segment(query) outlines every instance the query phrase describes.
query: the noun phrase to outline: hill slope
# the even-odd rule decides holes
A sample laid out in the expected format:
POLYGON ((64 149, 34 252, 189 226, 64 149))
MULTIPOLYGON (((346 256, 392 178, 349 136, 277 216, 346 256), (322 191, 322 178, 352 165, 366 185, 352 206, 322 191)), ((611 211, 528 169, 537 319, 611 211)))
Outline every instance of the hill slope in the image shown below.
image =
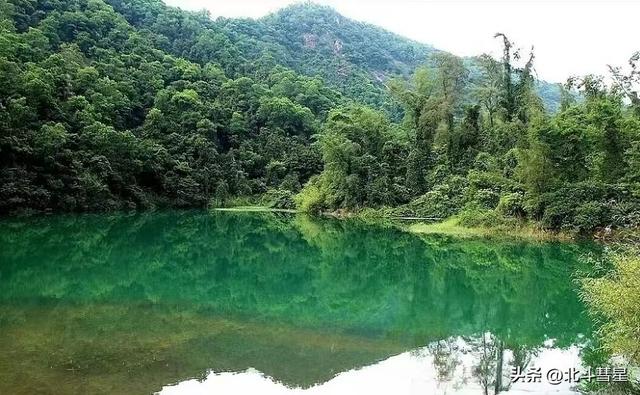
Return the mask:
MULTIPOLYGON (((344 18, 329 8, 306 4, 290 7, 261 19, 211 19, 207 13, 193 13, 166 6, 159 0, 80 0, 65 2, 42 2, 35 0, 0 0, 0 201, 0 214, 26 209, 73 211, 99 210, 158 205, 202 206, 214 199, 223 205, 229 196, 245 196, 285 192, 272 197, 291 203, 290 197, 323 168, 322 153, 313 139, 323 128, 331 110, 350 103, 366 103, 398 118, 402 111, 387 92, 383 81, 395 75, 407 76, 435 50, 375 27, 344 18)), ((403 164, 415 129, 396 134, 388 148, 403 164)), ((365 125, 387 127, 386 115, 358 109, 354 116, 365 125)), ((405 196, 402 178, 410 171, 398 168, 398 174, 388 179, 405 196)), ((451 132, 462 133, 467 126, 450 125, 451 132)), ((445 143, 446 133, 439 133, 438 144, 445 143)), ((333 126, 346 128, 335 118, 333 126)), ((365 154, 361 164, 372 160, 365 154)), ((411 160, 429 159, 427 154, 411 160)))
MULTIPOLYGON (((409 77, 417 67, 430 63, 430 55, 439 51, 434 47, 411 40, 370 24, 356 21, 343 16, 330 7, 309 3, 289 6, 252 23, 244 19, 241 23, 236 19, 223 19, 219 20, 230 32, 243 34, 242 39, 249 38, 259 44, 260 48, 278 48, 277 54, 284 54, 275 60, 303 74, 320 76, 328 83, 350 97, 354 97, 367 104, 380 107, 390 106, 384 82, 394 76, 409 77), (247 22, 255 28, 246 30, 242 28, 247 22)), ((537 80, 538 92, 548 110, 555 111, 560 104, 560 91, 558 85, 537 80)), ((476 59, 472 57, 465 59, 472 70, 472 79, 476 59)))
MULTIPOLYGON (((269 30, 275 33, 251 37, 261 41, 266 48, 273 44, 280 45, 291 60, 287 64, 298 72, 308 75, 318 75, 333 86, 337 87, 348 96, 359 97, 367 104, 382 106, 386 103, 386 91, 383 85, 384 81, 393 76, 408 77, 417 67, 429 63, 430 55, 440 50, 428 45, 417 42, 390 32, 379 27, 347 18, 337 12, 332 8, 311 3, 288 6, 256 22, 268 26, 269 30)), ((558 85, 538 80, 538 92, 548 110, 555 111, 560 104, 560 91, 558 85)), ((473 68, 476 62, 475 58, 466 58, 467 63, 473 68)))
MULTIPOLYGON (((326 83, 356 101, 397 114, 399 108, 390 98, 383 82, 394 76, 409 77, 417 67, 429 63, 430 55, 438 51, 434 47, 411 40, 376 26, 347 18, 328 6, 306 3, 292 5, 259 19, 219 18, 215 21, 208 18, 206 14, 185 13, 157 2, 151 8, 147 5, 131 6, 139 1, 123 2, 119 0, 106 0, 134 24, 143 24, 172 44, 163 48, 174 54, 200 63, 212 60, 229 59, 224 71, 231 75, 251 69, 251 65, 258 61, 268 65, 283 65, 305 75, 321 77, 326 83), (166 18, 162 14, 182 18, 181 24, 168 28, 164 24, 166 18), (196 39, 203 29, 209 31, 211 40, 196 39), (219 53, 218 48, 233 44, 233 50, 219 53), (159 10, 160 17, 153 17, 148 9, 159 10), (134 11, 138 8, 146 9, 144 13, 134 11)), ((547 109, 553 112, 559 107, 560 91, 556 84, 538 81, 538 91, 547 109)), ((469 58, 465 61, 474 69, 475 58, 469 58)))

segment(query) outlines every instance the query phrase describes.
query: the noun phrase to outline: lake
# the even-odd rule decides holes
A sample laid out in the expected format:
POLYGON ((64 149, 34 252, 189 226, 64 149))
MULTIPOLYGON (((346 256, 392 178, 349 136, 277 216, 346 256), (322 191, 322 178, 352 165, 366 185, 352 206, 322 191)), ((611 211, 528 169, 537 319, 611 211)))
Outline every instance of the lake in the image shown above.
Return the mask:
POLYGON ((593 325, 579 298, 575 279, 590 269, 581 256, 599 253, 597 246, 566 243, 542 243, 488 239, 461 239, 439 235, 416 236, 394 228, 284 214, 189 211, 164 211, 138 214, 60 215, 2 219, 0 232, 0 394, 342 394, 456 394, 575 393, 572 383, 510 382, 513 367, 577 368, 593 349, 593 325))

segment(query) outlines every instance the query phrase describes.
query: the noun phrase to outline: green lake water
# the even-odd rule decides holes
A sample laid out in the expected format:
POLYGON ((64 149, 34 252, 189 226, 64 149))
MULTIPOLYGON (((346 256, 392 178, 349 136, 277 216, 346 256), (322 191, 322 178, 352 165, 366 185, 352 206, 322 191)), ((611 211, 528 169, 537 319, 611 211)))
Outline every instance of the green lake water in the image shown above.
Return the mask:
MULTIPOLYGON (((541 243, 412 235, 393 229, 347 221, 321 220, 287 214, 183 211, 109 215, 64 215, 0 220, 0 394, 272 394, 408 393, 439 394, 501 392, 510 393, 548 391, 544 384, 510 385, 509 372, 513 366, 577 367, 591 344, 593 326, 578 297, 576 279, 589 268, 580 258, 583 254, 598 254, 598 247, 564 243, 541 243)), ((552 387, 572 394, 571 386, 563 384, 552 387)))

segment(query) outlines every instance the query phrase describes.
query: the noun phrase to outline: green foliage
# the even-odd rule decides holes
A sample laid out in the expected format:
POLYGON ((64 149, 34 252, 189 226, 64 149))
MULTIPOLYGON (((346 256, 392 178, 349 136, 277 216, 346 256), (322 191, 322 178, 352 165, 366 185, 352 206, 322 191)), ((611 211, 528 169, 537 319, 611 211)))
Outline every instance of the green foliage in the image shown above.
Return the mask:
POLYGON ((472 228, 477 227, 481 227, 496 228, 507 225, 514 225, 514 221, 504 216, 495 210, 486 209, 472 206, 468 206, 457 215, 458 223, 463 226, 472 228))
POLYGON ((634 365, 640 364, 640 344, 637 340, 640 336, 640 287, 640 257, 637 250, 632 250, 621 253, 612 253, 609 260, 613 265, 613 269, 610 274, 602 278, 593 278, 584 280, 583 297, 595 313, 604 317, 607 321, 600 329, 600 335, 606 348, 612 353, 624 356, 634 365))
POLYGON ((319 145, 323 155, 324 171, 317 179, 314 185, 303 191, 300 201, 312 211, 317 211, 320 207, 341 208, 377 207, 383 205, 392 205, 398 202, 399 196, 396 192, 402 189, 402 185, 395 185, 393 181, 402 176, 402 169, 398 167, 404 147, 398 143, 397 136, 391 128, 389 122, 383 114, 361 106, 351 106, 337 109, 330 112, 319 140, 319 145))
POLYGON ((405 215, 417 216, 421 217, 441 219, 446 218, 455 214, 461 210, 464 205, 464 196, 467 186, 467 180, 459 176, 453 176, 441 184, 437 185, 434 189, 415 199, 399 209, 405 215))
POLYGON ((506 50, 501 64, 482 57, 484 72, 477 83, 478 105, 470 105, 461 101, 465 84, 469 84, 464 66, 453 57, 441 54, 434 57, 433 66, 418 69, 410 82, 395 80, 390 85, 391 92, 404 107, 405 117, 401 125, 394 127, 380 114, 349 108, 331 113, 319 138, 325 167, 310 195, 318 198, 316 209, 359 209, 367 207, 398 206, 392 210, 394 215, 445 218, 458 214, 464 226, 502 226, 517 220, 539 220, 544 228, 585 234, 606 227, 633 227, 638 225, 639 209, 636 156, 640 132, 638 115, 626 106, 616 90, 607 88, 595 79, 587 78, 581 88, 586 100, 579 103, 568 103, 555 115, 544 114, 533 90, 532 67, 533 53, 523 68, 514 67, 511 43, 501 34, 506 50))
POLYGON ((0 214, 29 209, 77 211, 137 207, 142 208, 157 205, 202 206, 211 201, 224 206, 232 196, 261 194, 273 187, 295 192, 321 167, 320 154, 310 140, 328 111, 343 101, 342 96, 318 78, 304 77, 284 67, 286 61, 263 68, 264 63, 243 58, 243 41, 231 40, 232 30, 200 14, 179 11, 156 1, 110 2, 84 0, 77 2, 55 4, 10 2, 0 32, 0 83, 0 214))
POLYGON ((595 76, 572 80, 564 89, 565 99, 556 114, 545 113, 537 91, 545 91, 545 100, 552 96, 551 89, 533 78, 533 53, 518 63, 519 53, 505 35, 496 35, 504 46, 503 58, 462 59, 341 16, 327 7, 310 4, 293 5, 259 20, 211 19, 207 13, 192 13, 165 6, 158 0, 85 0, 57 3, 12 1, 1 4, 0 37, 0 215, 23 210, 81 211, 174 206, 233 205, 237 197, 248 197, 274 207, 291 207, 294 201, 303 211, 388 209, 401 215, 447 218, 470 206, 506 217, 540 221, 546 228, 588 232, 605 226, 632 227, 640 223, 640 121, 634 86, 637 76, 612 69, 616 86, 608 87, 595 76), (585 100, 571 100, 577 90, 585 100))
POLYGON ((275 97, 262 100, 257 112, 257 121, 269 128, 280 128, 290 135, 298 134, 307 136, 313 133, 313 113, 307 108, 293 102, 287 98, 279 98, 275 97))
POLYGON ((302 212, 316 214, 326 208, 325 203, 326 196, 323 190, 322 179, 318 177, 314 177, 307 183, 300 193, 296 195, 294 199, 297 207, 302 212))
POLYGON ((539 201, 540 207, 534 210, 542 213, 541 222, 544 227, 551 229, 563 229, 586 233, 598 228, 608 227, 632 227, 637 226, 637 213, 640 206, 640 201, 636 193, 629 189, 629 185, 606 184, 595 182, 586 182, 571 184, 560 188, 555 191, 543 194, 539 201))
POLYGON ((216 187, 215 192, 215 202, 216 206, 220 207, 224 207, 229 197, 229 188, 227 183, 223 180, 224 181, 220 181, 216 187))
POLYGON ((262 196, 261 201, 261 205, 269 208, 282 209, 295 209, 296 207, 295 203, 293 199, 294 195, 290 190, 276 189, 270 189, 262 196))
POLYGON ((506 194, 501 196, 496 208, 497 212, 503 215, 507 216, 516 217, 520 218, 526 215, 524 199, 523 193, 518 192, 506 194))

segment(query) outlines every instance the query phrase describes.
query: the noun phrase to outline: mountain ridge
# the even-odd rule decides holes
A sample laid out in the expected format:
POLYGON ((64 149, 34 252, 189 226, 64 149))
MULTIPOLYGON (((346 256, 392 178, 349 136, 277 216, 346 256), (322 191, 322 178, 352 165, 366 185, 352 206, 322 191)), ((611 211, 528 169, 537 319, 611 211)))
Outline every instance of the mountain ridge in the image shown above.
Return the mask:
MULTIPOLYGON (((431 55, 442 51, 426 43, 419 42, 370 23, 356 20, 343 15, 330 6, 309 2, 291 4, 259 18, 236 18, 218 17, 213 19, 206 10, 196 12, 166 5, 159 0, 141 0, 130 2, 119 0, 106 0, 133 25, 153 25, 149 19, 149 10, 188 14, 192 20, 180 28, 191 30, 194 18, 200 23, 199 29, 211 30, 216 37, 209 42, 188 42, 165 49, 176 55, 201 63, 226 59, 228 64, 224 71, 231 77, 238 76, 242 64, 260 62, 284 66, 306 76, 321 77, 326 84, 357 101, 383 110, 397 120, 401 118, 401 111, 386 89, 384 82, 395 77, 408 78, 418 67, 429 64, 431 55), (237 53, 217 53, 217 47, 225 46, 224 41, 232 44, 237 53), (209 56, 194 56, 193 46, 201 48, 200 52, 210 52, 209 56), (146 11, 135 11, 141 7, 146 11)), ((537 80, 537 90, 547 110, 554 112, 559 106, 561 98, 558 84, 537 80)), ((470 70, 471 79, 480 75, 476 57, 461 57, 470 70)), ((168 36, 177 35, 177 32, 155 31, 168 36)), ((182 29, 180 35, 185 35, 182 29)))
MULTIPOLYGON (((387 80, 396 76, 407 78, 420 66, 429 65, 430 56, 439 52, 448 52, 436 48, 430 44, 411 39, 374 24, 353 19, 343 15, 332 7, 308 1, 287 6, 255 20, 279 27, 282 31, 291 32, 291 27, 296 28, 297 38, 293 48, 301 52, 302 61, 318 56, 330 57, 338 52, 343 55, 343 59, 354 69, 353 82, 357 84, 382 84, 387 80), (337 51, 327 46, 327 42, 322 45, 323 34, 325 40, 340 46, 337 51), (386 45, 379 45, 383 41, 386 45), (355 30, 356 34, 350 34, 355 30)), ((561 98, 559 84, 536 79, 537 90, 547 110, 556 111, 559 106, 561 98)), ((292 63, 292 69, 303 74, 319 75, 331 85, 340 88, 340 82, 334 74, 340 74, 340 69, 331 67, 306 69, 292 63)), ((458 57, 464 60, 470 70, 472 78, 479 76, 477 61, 479 56, 458 57)), ((364 103, 384 107, 384 103, 377 98, 364 103)), ((371 89, 375 96, 379 95, 378 87, 371 89)), ((342 92, 348 95, 352 92, 342 92)))

